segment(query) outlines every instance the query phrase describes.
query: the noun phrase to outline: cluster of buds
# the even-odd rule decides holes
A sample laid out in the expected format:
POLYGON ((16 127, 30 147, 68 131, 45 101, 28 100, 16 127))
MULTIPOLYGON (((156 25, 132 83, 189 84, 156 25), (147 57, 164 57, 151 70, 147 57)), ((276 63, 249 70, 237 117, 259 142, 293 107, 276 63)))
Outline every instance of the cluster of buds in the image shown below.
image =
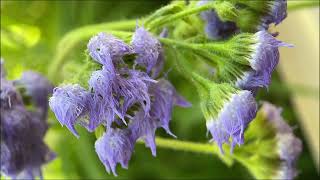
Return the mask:
POLYGON ((3 61, 1 60, 1 124, 0 128, 1 136, 1 173, 14 179, 35 179, 36 175, 42 178, 41 167, 44 164, 54 159, 55 155, 44 142, 43 139, 48 128, 47 120, 48 100, 48 94, 52 91, 52 87, 48 80, 39 74, 31 71, 27 71, 23 73, 21 78, 13 81, 7 80, 3 65, 3 61))

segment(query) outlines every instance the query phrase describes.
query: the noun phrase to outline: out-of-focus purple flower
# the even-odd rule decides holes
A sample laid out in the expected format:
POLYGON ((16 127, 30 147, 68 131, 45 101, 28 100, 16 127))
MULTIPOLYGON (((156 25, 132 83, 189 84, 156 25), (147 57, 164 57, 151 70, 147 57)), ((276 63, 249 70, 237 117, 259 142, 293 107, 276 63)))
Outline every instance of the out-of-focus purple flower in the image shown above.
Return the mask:
POLYGON ((110 169, 114 175, 117 176, 116 170, 116 166, 119 162, 123 168, 128 168, 128 164, 132 154, 135 142, 134 138, 133 140, 131 134, 131 132, 127 130, 109 128, 103 135, 103 136, 98 139, 95 143, 95 148, 100 160, 104 165, 108 173, 110 173, 110 169))
POLYGON ((21 179, 30 178, 34 179, 37 176, 41 175, 41 166, 46 163, 50 161, 55 157, 54 153, 50 151, 47 145, 42 140, 47 129, 47 126, 44 126, 44 121, 41 117, 37 116, 39 114, 34 114, 31 112, 27 111, 23 105, 16 105, 9 109, 5 109, 1 108, 1 170, 4 174, 13 178, 17 178, 21 179))
POLYGON ((0 78, 4 78, 6 75, 6 73, 4 67, 4 61, 1 57, 0 62, 0 78))
MULTIPOLYGON (((205 31, 209 39, 218 40, 223 39, 230 36, 230 35, 234 34, 237 30, 236 24, 234 22, 228 21, 225 22, 220 19, 217 13, 213 10, 207 10, 209 11, 204 11, 200 13, 201 16, 204 21, 206 21, 205 31)), ((199 0, 198 6, 204 5, 210 1, 207 0, 201 0, 200 2, 199 0)))
POLYGON ((280 133, 277 135, 278 143, 278 149, 281 160, 283 160, 287 162, 289 164, 293 166, 297 158, 300 154, 302 150, 302 144, 301 140, 293 135, 293 133, 280 133))
POLYGON ((38 73, 31 71, 27 71, 23 72, 22 77, 18 80, 14 81, 15 86, 21 86, 26 89, 26 95, 30 96, 37 107, 41 112, 41 113, 43 117, 41 118, 46 119, 48 108, 48 96, 51 92, 52 94, 53 87, 47 79, 38 73))
POLYGON ((298 174, 298 173, 297 169, 293 166, 286 164, 288 163, 283 162, 282 164, 281 162, 280 169, 277 171, 276 175, 272 178, 275 179, 291 180, 295 179, 295 178, 298 174))
MULTIPOLYGON (((46 119, 43 114, 37 112, 38 104, 30 104, 35 106, 36 111, 30 111, 26 109, 24 99, 18 90, 17 84, 5 79, 5 75, 1 75, 1 89, 0 93, 1 101, 0 107, 1 125, 0 123, 1 143, 1 157, 0 161, 1 167, 1 173, 14 179, 35 179, 37 175, 42 179, 41 170, 41 166, 46 163, 54 159, 55 155, 44 142, 43 139, 48 127, 46 119)), ((26 86, 32 84, 36 87, 28 87, 31 88, 36 88, 31 90, 33 95, 39 91, 38 98, 46 102, 48 93, 42 93, 42 89, 36 89, 37 85, 43 85, 43 82, 49 83, 43 76, 40 82, 39 78, 31 79, 27 79, 29 80, 26 86)), ((3 62, 1 62, 1 74, 4 71, 3 62)))
POLYGON ((131 44, 135 52, 138 56, 136 60, 137 64, 145 67, 148 74, 152 69, 156 64, 159 58, 161 47, 161 45, 158 39, 154 37, 147 31, 142 27, 138 27, 135 32, 133 36, 131 44))
POLYGON ((268 29, 269 25, 273 23, 276 25, 277 25, 283 21, 287 16, 287 0, 272 0, 270 6, 270 10, 267 15, 263 17, 261 21, 262 23, 260 29, 268 29))
POLYGON ((249 91, 244 90, 232 95, 230 99, 224 105, 222 110, 221 110, 216 118, 211 120, 207 120, 207 123, 206 123, 208 131, 212 134, 212 140, 216 142, 220 148, 222 152, 222 143, 229 143, 229 138, 232 137, 232 149, 236 143, 237 144, 240 145, 244 143, 244 131, 247 126, 256 115, 257 107, 255 100, 252 95, 253 94, 249 91))
POLYGON ((281 108, 277 108, 277 107, 267 102, 264 102, 262 107, 261 108, 268 121, 269 124, 270 122, 275 129, 277 134, 278 143, 278 147, 280 158, 287 161, 291 164, 294 162, 301 152, 302 150, 302 143, 300 139, 294 136, 292 128, 288 125, 282 117, 281 114, 281 108))
POLYGON ((113 68, 114 64, 118 63, 124 55, 133 53, 133 51, 131 47, 121 40, 109 34, 101 33, 99 33, 99 34, 91 38, 87 46, 88 50, 89 50, 89 54, 93 59, 101 64, 106 66, 106 67, 109 71, 114 72, 113 68))
POLYGON ((250 90, 254 90, 260 87, 266 87, 270 84, 271 78, 272 73, 276 67, 279 61, 279 47, 283 46, 292 47, 291 45, 282 42, 277 40, 270 34, 266 31, 258 31, 254 36, 255 42, 252 48, 253 48, 249 61, 252 68, 248 71, 243 73, 242 77, 236 81, 236 86, 242 89, 250 90))
POLYGON ((277 174, 276 174, 275 178, 286 179, 294 179, 298 174, 296 167, 296 161, 302 150, 302 141, 294 135, 291 127, 284 120, 281 115, 281 109, 267 102, 264 102, 261 108, 261 110, 265 116, 267 120, 275 130, 276 136, 275 136, 277 144, 276 150, 280 160, 281 160, 281 164, 277 174))
POLYGON ((292 129, 285 121, 281 115, 282 109, 275 106, 270 103, 266 102, 264 102, 261 108, 261 109, 266 117, 269 123, 271 123, 274 128, 275 128, 277 132, 282 133, 292 133, 292 129))
POLYGON ((21 95, 19 93, 16 88, 11 81, 7 81, 5 78, 1 78, 1 89, 0 96, 1 104, 1 108, 9 109, 10 108, 13 106, 18 105, 22 105, 23 103, 21 95))
POLYGON ((64 86, 56 87, 54 90, 53 95, 50 99, 49 101, 49 105, 52 110, 55 114, 61 125, 65 125, 76 137, 80 137, 79 136, 74 126, 77 122, 85 121, 81 123, 83 125, 86 120, 80 117, 84 116, 88 111, 88 104, 90 96, 90 94, 83 88, 79 85, 62 85, 64 86))

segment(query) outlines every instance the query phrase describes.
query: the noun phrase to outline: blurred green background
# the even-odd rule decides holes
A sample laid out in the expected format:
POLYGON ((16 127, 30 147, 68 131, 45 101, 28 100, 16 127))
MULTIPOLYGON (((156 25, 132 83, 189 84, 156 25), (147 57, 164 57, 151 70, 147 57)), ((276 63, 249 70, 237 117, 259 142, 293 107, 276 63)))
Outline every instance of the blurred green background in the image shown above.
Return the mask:
MULTIPOLYGON (((75 28, 91 24, 127 19, 136 19, 146 15, 169 2, 168 0, 146 1, 138 0, 122 1, 15 1, 1 0, 1 57, 5 59, 5 65, 10 79, 18 78, 23 70, 31 69, 47 75, 48 65, 53 59, 58 41, 67 33, 75 28)), ((237 163, 229 168, 213 155, 197 154, 158 148, 156 159, 152 156, 150 150, 138 143, 129 165, 129 169, 125 170, 118 167, 117 171, 120 178, 141 179, 151 178, 156 179, 170 178, 193 179, 230 178, 245 179, 252 178, 246 169, 237 163)), ((114 179, 113 175, 107 174, 102 164, 95 153, 94 148, 95 138, 93 134, 88 134, 83 128, 79 128, 81 139, 76 139, 66 128, 62 128, 51 113, 49 120, 51 127, 46 136, 46 141, 59 157, 44 167, 44 177, 50 179, 73 179, 88 178, 92 179, 105 178, 114 179)), ((299 120, 292 103, 292 89, 286 86, 278 72, 274 72, 273 80, 269 90, 261 90, 258 95, 258 100, 267 100, 283 108, 283 115, 290 125, 294 126, 296 135, 304 140, 303 152, 298 162, 299 179, 310 179, 318 176, 315 165, 300 126, 299 120)), ((171 128, 180 140, 187 140, 199 142, 207 142, 205 123, 198 105, 198 100, 191 87, 176 71, 172 70, 169 74, 169 78, 180 92, 194 105, 190 109, 175 108, 171 128)), ((71 53, 76 54, 73 58, 84 58, 83 53, 85 44, 74 49, 71 53)), ((169 137, 161 129, 156 132, 160 136, 169 137)), ((299 91, 298 93, 310 96, 309 91, 299 91)), ((172 64, 167 61, 167 70, 172 64)))

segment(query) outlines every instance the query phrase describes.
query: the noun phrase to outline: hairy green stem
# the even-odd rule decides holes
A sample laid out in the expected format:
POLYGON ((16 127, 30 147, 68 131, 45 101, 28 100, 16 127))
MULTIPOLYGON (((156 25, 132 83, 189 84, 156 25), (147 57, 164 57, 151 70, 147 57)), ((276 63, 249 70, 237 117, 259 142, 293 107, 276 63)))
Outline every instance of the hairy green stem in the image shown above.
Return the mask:
POLYGON ((298 1, 288 1, 288 11, 292 11, 302 9, 304 8, 319 7, 319 3, 320 4, 318 0, 312 0, 310 1, 306 0, 302 1, 304 0, 300 0, 298 1))
POLYGON ((56 83, 56 82, 58 78, 58 73, 57 73, 65 61, 67 55, 78 43, 82 41, 87 40, 92 36, 99 32, 107 32, 112 34, 116 36, 127 36, 132 34, 128 32, 125 31, 131 31, 135 28, 136 24, 136 20, 130 20, 128 21, 123 21, 107 23, 85 26, 72 31, 66 34, 59 42, 53 61, 49 66, 49 71, 48 73, 49 79, 56 83))
POLYGON ((183 48, 186 50, 190 50, 197 55, 201 57, 207 63, 213 66, 214 67, 216 67, 219 62, 218 63, 219 59, 218 57, 219 55, 219 51, 221 51, 221 46, 218 45, 220 44, 216 44, 216 45, 211 43, 211 51, 210 55, 207 51, 203 50, 204 49, 203 45, 195 44, 193 44, 186 42, 174 40, 167 38, 159 38, 160 42, 164 44, 165 45, 170 46, 174 48, 178 47, 183 48), (215 58, 210 58, 213 57, 215 58))
POLYGON ((199 13, 203 11, 213 9, 218 8, 218 4, 214 3, 210 3, 203 5, 188 9, 172 15, 164 17, 154 21, 149 24, 149 30, 152 30, 159 27, 163 26, 163 25, 171 23, 179 19, 181 19, 185 17, 190 15, 199 13))
POLYGON ((147 26, 155 19, 158 17, 163 16, 176 11, 180 11, 184 10, 181 8, 184 7, 185 2, 181 1, 177 1, 177 2, 170 4, 161 8, 157 10, 152 14, 148 17, 146 19, 144 22, 144 25, 147 26))
MULTIPOLYGON (((173 139, 169 139, 158 137, 156 137, 156 144, 158 147, 170 149, 179 151, 183 151, 196 153, 200 153, 218 156, 227 166, 231 166, 233 163, 233 159, 232 155, 228 153, 222 154, 220 151, 219 147, 213 144, 205 143, 197 143, 188 141, 184 141, 173 139)), ((228 146, 224 146, 225 151, 226 150, 230 150, 228 146)), ((142 141, 138 141, 139 143, 143 143, 142 141)))

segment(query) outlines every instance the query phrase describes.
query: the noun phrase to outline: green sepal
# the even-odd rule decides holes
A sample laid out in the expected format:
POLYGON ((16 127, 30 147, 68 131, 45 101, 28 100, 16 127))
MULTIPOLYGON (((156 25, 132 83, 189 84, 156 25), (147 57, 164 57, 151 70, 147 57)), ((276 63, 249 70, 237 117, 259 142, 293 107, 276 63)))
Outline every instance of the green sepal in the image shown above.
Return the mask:
POLYGON ((185 7, 185 2, 183 1, 173 1, 168 5, 163 7, 157 10, 146 18, 143 23, 145 27, 149 27, 147 26, 153 21, 157 19, 166 17, 172 14, 178 13, 178 12, 182 11, 185 7))
POLYGON ((200 99, 200 107, 203 113, 206 120, 208 121, 216 118, 226 102, 229 100, 232 95, 238 91, 239 90, 231 85, 232 84, 224 83, 218 84, 211 81, 193 72, 191 75, 193 77, 191 77, 198 92, 200 99))
POLYGON ((209 3, 217 3, 217 5, 212 5, 215 7, 214 9, 217 14, 218 14, 219 18, 223 21, 233 21, 237 19, 238 15, 238 11, 234 5, 234 4, 227 1, 213 1, 209 3))

